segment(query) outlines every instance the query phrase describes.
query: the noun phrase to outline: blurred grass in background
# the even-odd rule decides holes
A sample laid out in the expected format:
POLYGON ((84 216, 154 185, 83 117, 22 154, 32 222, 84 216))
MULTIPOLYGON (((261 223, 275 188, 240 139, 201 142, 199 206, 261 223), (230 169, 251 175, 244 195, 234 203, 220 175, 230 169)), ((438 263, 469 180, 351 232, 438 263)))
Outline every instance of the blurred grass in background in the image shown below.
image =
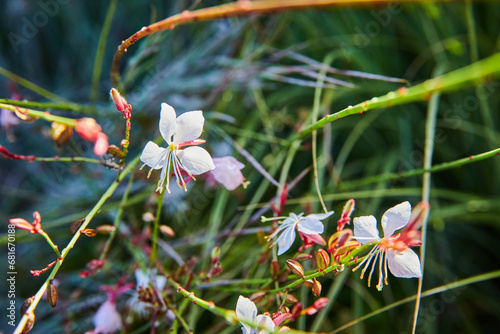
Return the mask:
MULTIPOLYGON (((414 84, 472 63, 498 51, 500 40, 500 7, 497 3, 403 4, 395 2, 387 6, 314 10, 195 23, 147 37, 129 49, 122 61, 123 94, 132 105, 131 157, 140 153, 146 142, 157 137, 160 102, 167 102, 180 112, 202 108, 208 123, 203 137, 214 157, 232 149, 216 131, 227 133, 277 178, 288 149, 286 140, 307 120, 313 106, 314 88, 285 78, 281 74, 315 84, 316 80, 291 71, 304 63, 291 56, 281 57, 284 50, 321 62, 327 54, 333 55, 332 67, 405 79, 414 84)), ((119 1, 107 39, 96 104, 90 103, 94 59, 109 2, 58 1, 52 12, 36 1, 5 0, 0 16, 0 66, 73 102, 91 106, 87 112, 97 119, 114 144, 120 144, 125 123, 108 97, 111 57, 122 40, 153 21, 190 9, 219 5, 221 1, 188 1, 119 1), (12 44, 12 33, 22 37, 22 42, 12 44), (40 11, 46 13, 46 24, 42 24, 40 11), (36 29, 28 34, 30 22, 36 29)), ((342 182, 379 174, 422 168, 427 101, 342 118, 318 132, 320 185, 328 207, 339 214, 346 199, 356 198, 355 216, 374 214, 379 220, 384 210, 407 199, 415 206, 421 198, 421 176, 348 189, 342 187, 342 182)), ((494 247, 498 244, 500 205, 499 183, 500 159, 494 158, 433 175, 424 290, 498 268, 500 257, 494 247)), ((174 229, 177 237, 169 243, 185 261, 196 257, 198 271, 213 245, 222 245, 223 279, 270 277, 269 264, 255 265, 261 251, 254 233, 238 237, 230 245, 223 234, 247 221, 252 213, 245 205, 268 201, 277 191, 235 150, 233 155, 246 164, 244 175, 251 183, 246 190, 240 188, 228 197, 224 190, 209 190, 202 182, 190 183, 188 193, 166 198, 164 222, 174 229), (203 238, 217 218, 219 239, 203 238)), ((85 216, 117 174, 98 165, 27 162, 2 159, 0 166, 0 216, 3 245, 8 218, 30 218, 33 211, 40 211, 45 229, 61 248, 68 242, 70 223, 85 216)), ((92 329, 91 317, 106 296, 97 290, 101 284, 114 284, 123 275, 133 276, 132 263, 148 260, 124 235, 115 240, 103 272, 83 280, 77 275, 91 259, 98 257, 106 238, 81 239, 58 274, 60 305, 54 312, 45 302, 38 307, 34 333, 78 333, 92 329)), ((498 81, 486 81, 483 86, 440 96, 433 165, 499 148, 498 81)), ((495 329, 500 315, 498 282, 488 281, 422 299, 418 333, 480 333, 495 329)), ((390 279, 390 285, 380 293, 353 274, 322 278, 323 296, 341 276, 344 285, 321 324, 315 324, 314 316, 290 327, 328 332, 360 316, 415 293, 417 280, 390 279)), ((93 156, 91 145, 77 138, 59 150, 48 135, 49 123, 39 121, 32 124, 21 124, 13 130, 17 141, 10 143, 2 131, 0 143, 14 153, 42 156, 93 156)), ((19 230, 17 236, 18 305, 37 291, 44 278, 29 276, 29 269, 41 269, 54 257, 51 249, 37 237, 19 230)), ((320 112, 325 115, 401 87, 401 83, 331 75, 352 83, 355 87, 324 88, 320 112)), ((154 206, 154 176, 146 181, 145 172, 138 172, 121 226, 134 236, 143 230, 142 214, 154 206)), ((411 303, 391 310, 345 331, 354 333, 409 333, 415 305, 411 303)), ((291 192, 286 212, 320 211, 311 172, 291 192)), ((229 332, 223 320, 191 304, 185 319, 196 332, 211 333, 229 332)), ((240 287, 198 290, 197 295, 222 307, 234 310, 240 287)), ((293 160, 288 181, 311 165, 310 139, 305 140, 293 160)), ((92 226, 112 224, 125 183, 95 218, 92 226)), ((149 333, 147 321, 136 321, 127 333, 149 333)), ((25 100, 44 101, 43 97, 19 86, 25 100)), ((313 304, 312 294, 298 290, 295 294, 305 305, 313 304)), ((9 97, 6 78, 0 77, 0 98, 9 97)), ((160 251, 160 259, 168 268, 178 268, 174 261, 160 251)), ((335 232, 334 218, 326 228, 325 236, 335 232)), ((258 220, 247 223, 246 228, 263 227, 258 220)), ((275 310, 275 305, 262 306, 258 309, 275 310)), ((127 297, 119 297, 119 310, 127 297)), ((83 116, 63 111, 55 114, 83 116)), ((228 329, 239 333, 238 325, 228 329)))

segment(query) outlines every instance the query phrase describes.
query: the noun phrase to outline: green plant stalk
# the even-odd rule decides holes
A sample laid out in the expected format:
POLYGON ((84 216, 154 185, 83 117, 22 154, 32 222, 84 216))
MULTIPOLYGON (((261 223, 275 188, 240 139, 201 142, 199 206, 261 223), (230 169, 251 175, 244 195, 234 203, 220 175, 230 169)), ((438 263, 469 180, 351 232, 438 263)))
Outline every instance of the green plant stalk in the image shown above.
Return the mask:
POLYGON ((0 75, 4 76, 10 80, 21 85, 38 94, 52 101, 70 105, 74 107, 78 107, 78 105, 75 105, 69 101, 45 89, 14 73, 9 71, 1 66, 0 69, 0 75))
MULTIPOLYGON (((302 278, 298 279, 291 283, 285 286, 279 288, 267 290, 265 291, 269 294, 275 293, 282 292, 286 289, 288 290, 296 286, 303 284, 303 282, 309 279, 315 278, 329 273, 343 265, 346 267, 353 265, 361 261, 363 258, 356 259, 351 261, 353 257, 370 247, 376 245, 373 243, 369 244, 362 245, 358 248, 350 252, 350 254, 341 259, 338 263, 335 263, 326 268, 322 271, 316 271, 310 274, 306 275, 302 278)), ((258 289, 247 289, 243 291, 250 292, 254 292, 261 291, 258 289)))
POLYGON ((134 177, 131 173, 127 187, 124 193, 119 207, 113 223, 114 229, 110 233, 107 240, 103 250, 99 259, 104 260, 110 248, 118 229, 118 226, 120 222, 124 207, 126 206, 131 187, 133 183, 134 177))
MULTIPOLYGON (((151 266, 153 266, 155 262, 156 258, 157 246, 158 248, 157 243, 159 227, 159 222, 160 220, 163 201, 164 195, 167 189, 163 188, 158 199, 158 202, 156 215, 153 228, 152 246, 150 258, 150 262, 151 266)), ((166 178, 170 177, 170 175, 165 175, 166 178)))
POLYGON ((498 76, 500 72, 500 53, 495 54, 482 60, 435 78, 427 80, 422 83, 409 88, 401 88, 396 91, 392 91, 380 97, 375 97, 371 99, 346 108, 336 113, 328 115, 321 119, 317 122, 294 136, 291 140, 304 137, 327 124, 348 116, 356 114, 361 114, 366 111, 400 105, 418 101, 428 100, 433 92, 447 93, 482 83, 489 76, 498 76))
POLYGON ((93 105, 97 101, 99 85, 102 69, 103 60, 105 52, 106 41, 110 31, 111 26, 115 11, 117 6, 118 0, 111 0, 106 15, 102 30, 100 35, 95 58, 93 70, 93 74, 92 78, 90 100, 93 105))
POLYGON ((57 245, 55 245, 51 239, 45 231, 41 230, 41 231, 37 232, 44 237, 48 244, 49 244, 56 254, 59 260, 61 258, 61 254, 59 250, 57 245))
POLYGON ((490 158, 500 154, 500 148, 498 148, 493 150, 464 158, 435 165, 429 168, 421 168, 399 173, 391 173, 373 176, 353 181, 344 182, 338 187, 341 189, 349 189, 374 183, 386 181, 390 181, 409 177, 421 175, 425 173, 434 173, 455 168, 490 158))
POLYGON ((45 111, 46 112, 31 109, 23 108, 18 108, 20 107, 0 103, 0 108, 9 110, 14 111, 18 110, 32 117, 39 118, 45 120, 49 122, 54 122, 67 125, 67 126, 76 127, 76 120, 70 118, 59 116, 53 115, 45 111))
MULTIPOLYGON (((141 29, 128 38, 122 41, 114 56, 110 74, 113 85, 117 88, 120 80, 119 67, 121 56, 129 50, 127 49, 141 39, 156 32, 173 29, 177 26, 190 23, 204 21, 209 21, 218 19, 251 15, 273 13, 286 10, 299 10, 307 8, 337 7, 346 7, 358 5, 362 5, 385 4, 390 3, 394 0, 348 0, 344 1, 332 0, 257 0, 253 1, 239 1, 191 11, 185 11, 157 22, 141 29)), ((419 0, 419 2, 436 2, 436 0, 419 0)))
MULTIPOLYGON (((435 92, 432 96, 429 103, 427 113, 425 129, 424 164, 424 169, 427 170, 431 168, 432 164, 432 158, 434 150, 435 133, 437 114, 438 112, 440 92, 435 92)), ((420 302, 420 298, 422 291, 422 287, 424 275, 427 234, 427 228, 429 213, 429 211, 427 211, 421 230, 422 235, 421 236, 422 244, 420 248, 420 259, 422 276, 418 278, 417 296, 415 303, 415 308, 412 329, 412 333, 415 334, 417 325, 420 302)), ((431 173, 426 171, 423 175, 422 186, 422 201, 429 203, 430 199, 431 181, 431 173)))
POLYGON ((62 251, 59 259, 44 283, 34 297, 34 299, 24 315, 22 317, 13 334, 18 334, 22 333, 23 329, 26 324, 28 319, 28 315, 34 312, 49 283, 55 276, 59 270, 69 252, 74 246, 81 235, 81 231, 87 227, 90 222, 105 202, 109 199, 125 176, 135 168, 139 161, 140 156, 136 156, 125 169, 118 180, 114 181, 111 185, 101 197, 100 199, 87 215, 84 221, 78 230, 74 235, 68 244, 62 251))
POLYGON ((34 108, 41 109, 53 109, 62 110, 79 111, 77 112, 84 111, 91 114, 93 109, 87 106, 76 104, 74 103, 44 102, 29 101, 23 100, 23 101, 8 99, 0 99, 0 103, 4 104, 8 104, 14 106, 34 108))
MULTIPOLYGON (((314 96, 313 108, 312 113, 312 124, 316 123, 318 118, 321 102, 321 94, 323 90, 322 87, 325 77, 326 71, 326 67, 330 66, 330 65, 333 60, 333 53, 331 52, 325 56, 323 63, 324 68, 320 71, 318 79, 316 83, 317 85, 315 89, 314 96)), ((326 214, 328 212, 321 193, 319 182, 318 174, 317 151, 317 131, 312 131, 312 155, 313 169, 314 181, 316 189, 317 194, 323 210, 326 214)))
MULTIPOLYGON (((423 292, 421 296, 424 297, 431 296, 440 293, 468 285, 473 284, 484 281, 493 279, 500 278, 500 270, 490 272, 474 276, 464 279, 448 284, 443 285, 423 292)), ((416 299, 418 295, 413 295, 376 310, 359 318, 352 321, 344 325, 329 333, 329 334, 333 334, 338 333, 352 326, 370 318, 376 315, 380 314, 396 307, 412 301, 416 299)))

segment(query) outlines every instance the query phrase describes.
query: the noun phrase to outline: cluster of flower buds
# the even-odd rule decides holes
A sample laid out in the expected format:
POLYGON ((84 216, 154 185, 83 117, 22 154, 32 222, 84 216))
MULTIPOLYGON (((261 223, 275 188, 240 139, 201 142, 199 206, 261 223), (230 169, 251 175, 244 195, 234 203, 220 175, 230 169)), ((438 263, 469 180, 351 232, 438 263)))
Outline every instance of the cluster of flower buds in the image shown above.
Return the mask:
POLYGON ((34 221, 32 224, 25 220, 26 219, 18 218, 14 218, 9 220, 10 224, 14 225, 15 227, 29 231, 29 232, 34 234, 43 233, 43 231, 41 227, 41 217, 38 211, 33 212, 34 221))
POLYGON ((131 117, 131 113, 132 107, 120 93, 114 88, 113 87, 110 91, 110 93, 111 97, 115 105, 117 110, 122 113, 123 117, 128 121, 131 117))

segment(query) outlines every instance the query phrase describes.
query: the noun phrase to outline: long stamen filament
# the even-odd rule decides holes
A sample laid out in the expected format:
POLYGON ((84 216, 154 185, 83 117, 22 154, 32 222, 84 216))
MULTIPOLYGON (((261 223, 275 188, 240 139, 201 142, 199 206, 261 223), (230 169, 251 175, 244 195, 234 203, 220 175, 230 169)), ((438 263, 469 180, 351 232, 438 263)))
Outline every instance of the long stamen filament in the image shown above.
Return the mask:
POLYGON ((381 251, 380 253, 379 272, 379 278, 378 283, 376 287, 378 291, 381 291, 383 287, 383 281, 384 277, 383 272, 383 268, 384 258, 386 258, 387 257, 385 251, 381 251))
POLYGON ((369 260, 367 264, 363 270, 362 270, 360 278, 362 279, 364 275, 365 269, 366 271, 366 266, 370 263, 371 259, 373 256, 373 254, 376 250, 378 246, 376 247, 374 247, 366 256, 360 264, 353 269, 352 270, 353 272, 357 270, 368 260, 369 260))
POLYGON ((374 260, 372 265, 371 268, 368 279, 368 287, 370 287, 371 283, 372 273, 373 275, 374 270, 378 260, 379 260, 380 254, 382 252, 377 252, 375 256, 374 255, 374 260))

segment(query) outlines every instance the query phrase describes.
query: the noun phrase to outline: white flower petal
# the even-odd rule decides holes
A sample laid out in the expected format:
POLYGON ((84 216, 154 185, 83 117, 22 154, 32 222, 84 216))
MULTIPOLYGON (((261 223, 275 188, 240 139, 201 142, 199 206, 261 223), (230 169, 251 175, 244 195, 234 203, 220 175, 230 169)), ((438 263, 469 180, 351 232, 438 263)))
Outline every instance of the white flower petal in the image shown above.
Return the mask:
POLYGON ((171 138, 174 133, 176 129, 176 114, 174 108, 169 105, 165 103, 161 103, 161 109, 159 127, 160 132, 164 140, 170 145, 172 141, 171 142, 171 138))
POLYGON ((327 218, 333 214, 334 212, 335 211, 331 211, 326 213, 320 214, 311 214, 305 217, 305 218, 309 218, 318 220, 322 220, 327 218))
POLYGON ((258 333, 259 334, 268 334, 273 332, 275 328, 275 325, 271 318, 268 316, 262 315, 258 315, 256 319, 256 323, 265 329, 260 330, 258 333))
POLYGON ((411 207, 410 202, 406 201, 395 206, 387 210, 384 214, 382 218, 381 223, 384 233, 384 237, 389 237, 393 235, 395 231, 405 226, 408 222, 411 216, 411 207))
POLYGON ((141 155, 140 160, 145 164, 154 169, 160 169, 164 166, 166 158, 166 153, 167 149, 159 147, 155 142, 149 141, 146 145, 141 155))
POLYGON ((408 278, 417 278, 422 276, 420 259, 416 253, 409 248, 401 252, 390 249, 388 250, 387 255, 388 265, 390 270, 393 275, 397 277, 408 278))
MULTIPOLYGON (((251 322, 255 322, 257 317, 257 309, 255 305, 251 300, 240 295, 236 307, 236 314, 238 319, 251 322)), ((244 334, 245 330, 251 334, 251 326, 246 324, 242 323, 243 329, 244 334)))
POLYGON ((322 222, 309 216, 306 217, 301 219, 300 220, 298 224, 298 229, 300 232, 312 235, 317 234, 322 234, 324 230, 324 226, 322 222))
POLYGON ((204 118, 201 111, 196 111, 185 112, 176 119, 176 124, 174 138, 174 143, 178 144, 182 143, 186 141, 191 141, 197 139, 201 134, 203 130, 204 118))
POLYGON ((95 332, 100 333, 113 333, 117 331, 122 328, 122 321, 120 315, 116 309, 116 305, 108 300, 101 305, 93 317, 92 321, 95 327, 95 332))
POLYGON ((295 229, 295 224, 293 224, 282 232, 278 238, 277 240, 278 248, 278 256, 282 255, 284 253, 290 248, 294 241, 296 236, 295 229))
POLYGON ((354 218, 353 222, 354 226, 354 236, 359 242, 363 244, 378 240, 380 239, 379 234, 377 227, 377 222, 374 216, 363 216, 354 218))
POLYGON ((240 170, 245 166, 234 158, 229 156, 230 157, 214 158, 213 157, 213 161, 216 168, 210 172, 213 177, 214 177, 217 182, 221 184, 227 189, 231 191, 236 189, 239 186, 244 183, 244 179, 243 175, 240 170))
POLYGON ((185 149, 179 150, 176 153, 182 164, 185 167, 186 171, 194 175, 198 175, 206 172, 215 168, 215 166, 209 153, 205 149, 196 146, 192 146, 185 149))

